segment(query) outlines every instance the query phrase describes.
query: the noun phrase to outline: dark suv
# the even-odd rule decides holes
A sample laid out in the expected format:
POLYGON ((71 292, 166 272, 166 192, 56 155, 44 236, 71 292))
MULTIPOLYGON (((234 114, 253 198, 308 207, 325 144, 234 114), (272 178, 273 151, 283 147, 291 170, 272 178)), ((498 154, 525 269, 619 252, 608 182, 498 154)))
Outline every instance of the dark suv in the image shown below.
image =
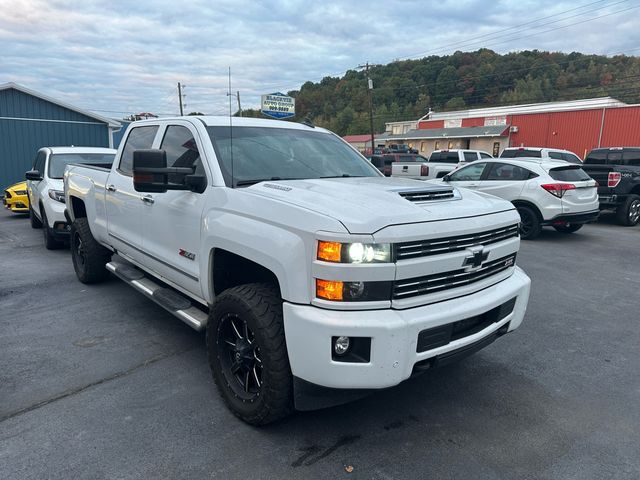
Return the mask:
POLYGON ((612 209, 616 210, 616 217, 619 223, 626 226, 636 225, 640 220, 640 147, 611 147, 591 150, 585 159, 583 169, 593 178, 598 181, 599 185, 598 191, 601 210, 612 209))

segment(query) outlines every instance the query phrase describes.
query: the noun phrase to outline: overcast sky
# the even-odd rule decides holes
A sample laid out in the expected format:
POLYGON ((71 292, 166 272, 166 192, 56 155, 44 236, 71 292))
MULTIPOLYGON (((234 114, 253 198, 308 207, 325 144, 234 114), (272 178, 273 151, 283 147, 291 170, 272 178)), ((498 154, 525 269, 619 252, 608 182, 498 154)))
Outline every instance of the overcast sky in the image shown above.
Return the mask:
POLYGON ((186 84, 186 110, 217 114, 228 112, 227 69, 231 66, 233 91, 239 90, 244 108, 259 106, 260 94, 296 89, 307 80, 316 81, 327 75, 337 76, 367 61, 377 63, 488 47, 500 53, 530 49, 607 54, 640 55, 640 0, 578 1, 526 1, 462 0, 433 2, 408 0, 372 0, 357 2, 291 0, 263 2, 241 0, 161 1, 110 0, 106 1, 0 0, 0 83, 12 81, 83 108, 117 119, 128 113, 148 111, 166 115, 178 113, 177 81, 186 84))

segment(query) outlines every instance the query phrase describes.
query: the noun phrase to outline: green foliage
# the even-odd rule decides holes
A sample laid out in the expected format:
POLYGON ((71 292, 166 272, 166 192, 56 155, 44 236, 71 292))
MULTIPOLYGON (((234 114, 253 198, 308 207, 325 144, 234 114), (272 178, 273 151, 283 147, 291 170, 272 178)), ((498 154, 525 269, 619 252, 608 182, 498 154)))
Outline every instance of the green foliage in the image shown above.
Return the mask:
MULTIPOLYGON (((535 50, 500 55, 488 49, 481 49, 474 52, 459 52, 446 56, 433 56, 415 60, 398 61, 382 66, 374 67, 369 71, 374 84, 373 92, 374 128, 378 133, 384 131, 385 122, 408 120, 414 120, 426 114, 430 108, 436 111, 525 103, 581 99, 608 95, 629 103, 640 103, 640 58, 625 56, 610 57, 577 53, 544 52, 535 50)), ((298 90, 287 93, 296 98, 297 122, 307 117, 317 125, 331 129, 340 135, 369 133, 369 105, 366 75, 361 71, 350 70, 342 78, 326 77, 317 83, 307 82, 298 90)), ((244 110, 243 116, 261 117, 259 110, 244 110)))

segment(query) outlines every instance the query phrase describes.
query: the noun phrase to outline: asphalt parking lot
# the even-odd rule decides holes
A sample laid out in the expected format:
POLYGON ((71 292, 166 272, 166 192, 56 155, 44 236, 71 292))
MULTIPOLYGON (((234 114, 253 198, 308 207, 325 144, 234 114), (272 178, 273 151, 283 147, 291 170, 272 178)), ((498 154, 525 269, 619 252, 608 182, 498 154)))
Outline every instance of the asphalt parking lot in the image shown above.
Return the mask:
POLYGON ((45 251, 40 230, 31 230, 28 219, 0 212, 0 479, 66 478, 332 478, 591 479, 599 478, 636 479, 640 477, 640 254, 640 228, 617 227, 609 216, 571 236, 547 229, 537 241, 523 242, 518 262, 532 278, 532 295, 523 327, 462 362, 433 371, 358 402, 322 411, 300 414, 267 428, 252 428, 233 417, 219 398, 208 368, 203 337, 115 278, 94 287, 77 282, 68 251, 45 251))

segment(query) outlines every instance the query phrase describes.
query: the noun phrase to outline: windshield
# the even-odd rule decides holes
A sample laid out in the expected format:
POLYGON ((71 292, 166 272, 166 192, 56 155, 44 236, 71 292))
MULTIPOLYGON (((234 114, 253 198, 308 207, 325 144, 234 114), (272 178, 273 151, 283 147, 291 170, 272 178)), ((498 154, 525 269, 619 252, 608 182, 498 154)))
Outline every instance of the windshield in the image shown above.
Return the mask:
POLYGON ((74 153, 70 154, 51 154, 49 161, 49 178, 54 179, 62 179, 65 168, 68 164, 80 163, 78 164, 89 164, 110 167, 114 160, 115 154, 87 153, 74 153))
POLYGON ((231 169, 232 165, 231 144, 233 149, 233 186, 249 185, 266 180, 307 179, 345 177, 374 177, 381 176, 377 169, 363 157, 337 137, 328 133, 285 128, 251 127, 234 127, 232 139, 229 126, 225 126, 207 127, 227 186, 231 185, 231 169))

